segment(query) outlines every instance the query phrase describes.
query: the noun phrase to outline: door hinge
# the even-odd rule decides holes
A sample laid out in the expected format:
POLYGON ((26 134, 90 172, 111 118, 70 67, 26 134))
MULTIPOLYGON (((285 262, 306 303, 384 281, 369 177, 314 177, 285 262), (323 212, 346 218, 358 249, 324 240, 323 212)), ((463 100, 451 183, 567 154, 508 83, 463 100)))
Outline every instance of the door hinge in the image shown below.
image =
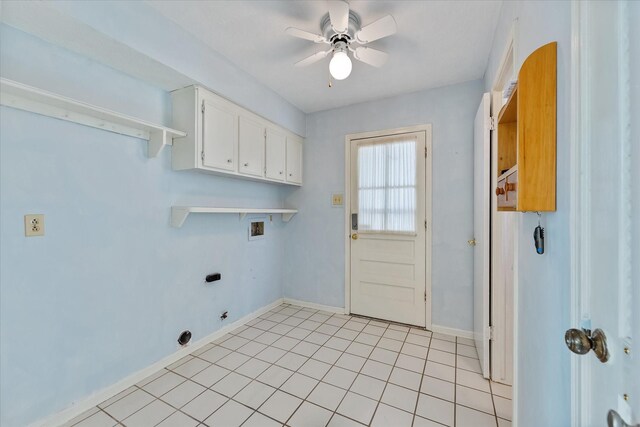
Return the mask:
POLYGON ((204 151, 201 151, 201 159, 204 164, 205 155, 204 151))
POLYGON ((264 136, 266 139, 267 135, 267 132, 265 128, 264 132, 264 136))
POLYGON ((205 111, 205 104, 204 99, 201 106, 201 112, 204 113, 205 111))
POLYGON ((493 131, 494 130, 496 129, 496 118, 494 117, 490 117, 489 120, 489 130, 493 131))
POLYGON ((429 157, 428 156, 428 149, 429 148, 425 147, 425 158, 429 157))
POLYGON ((426 303, 427 299, 427 293, 425 290, 424 295, 424 300, 426 303))
POLYGON ((494 340, 494 330, 493 326, 489 326, 487 332, 488 332, 489 340, 494 340))
POLYGON ((426 219, 424 222, 425 231, 426 230, 428 230, 428 223, 426 219))

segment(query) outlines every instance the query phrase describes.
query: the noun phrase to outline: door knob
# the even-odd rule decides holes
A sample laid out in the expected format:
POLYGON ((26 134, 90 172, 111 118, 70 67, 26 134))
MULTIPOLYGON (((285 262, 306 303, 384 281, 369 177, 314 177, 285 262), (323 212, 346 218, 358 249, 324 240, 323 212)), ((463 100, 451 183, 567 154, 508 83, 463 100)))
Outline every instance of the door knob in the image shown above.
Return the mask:
POLYGON ((606 336, 601 329, 596 329, 592 332, 586 329, 574 329, 566 330, 565 337, 565 342, 570 351, 580 355, 583 355, 593 350, 597 358, 603 363, 607 362, 609 358, 609 355, 606 342, 606 336))
POLYGON ((355 233, 354 232, 351 236, 352 241, 353 240, 357 240, 358 239, 358 235, 355 233))
POLYGON ((497 196, 501 196, 499 195, 505 194, 505 192, 504 188, 497 187, 495 191, 496 195, 497 196))
POLYGON ((640 427, 640 424, 632 425, 625 422, 622 418, 614 409, 608 411, 607 418, 607 426, 610 427, 640 427))
POLYGON ((506 192, 516 191, 516 184, 514 183, 505 183, 505 187, 504 188, 506 192))
POLYGON ((468 240, 468 244, 471 246, 476 246, 476 239, 474 238, 475 239, 468 240))

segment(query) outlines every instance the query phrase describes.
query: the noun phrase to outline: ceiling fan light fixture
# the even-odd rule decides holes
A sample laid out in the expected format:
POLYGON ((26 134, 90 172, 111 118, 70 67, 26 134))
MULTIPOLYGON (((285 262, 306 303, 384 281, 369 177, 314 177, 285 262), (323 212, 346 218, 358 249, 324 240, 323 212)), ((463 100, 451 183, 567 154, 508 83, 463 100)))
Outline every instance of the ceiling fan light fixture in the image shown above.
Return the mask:
POLYGON ((334 79, 339 80, 343 80, 347 78, 350 74, 352 70, 352 64, 351 60, 347 54, 345 50, 336 50, 334 53, 329 65, 329 70, 334 79))

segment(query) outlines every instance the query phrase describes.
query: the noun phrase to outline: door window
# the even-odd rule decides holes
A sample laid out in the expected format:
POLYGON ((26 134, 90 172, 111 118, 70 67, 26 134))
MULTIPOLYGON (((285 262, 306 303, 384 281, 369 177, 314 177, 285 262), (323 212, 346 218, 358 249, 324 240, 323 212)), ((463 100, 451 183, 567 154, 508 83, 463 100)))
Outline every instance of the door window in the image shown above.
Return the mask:
POLYGON ((357 189, 358 205, 358 228, 360 232, 370 231, 375 232, 408 233, 415 234, 416 228, 416 138, 408 139, 407 138, 383 143, 358 145, 358 185, 357 189))

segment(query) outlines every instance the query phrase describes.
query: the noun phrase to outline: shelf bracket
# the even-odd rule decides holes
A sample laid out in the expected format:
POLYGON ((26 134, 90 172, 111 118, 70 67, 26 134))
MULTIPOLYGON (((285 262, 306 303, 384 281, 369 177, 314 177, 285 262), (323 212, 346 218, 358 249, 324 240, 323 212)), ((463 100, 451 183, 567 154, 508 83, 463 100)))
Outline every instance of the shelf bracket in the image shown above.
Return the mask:
POLYGON ((190 212, 189 208, 179 207, 172 207, 171 212, 171 224, 173 227, 180 228, 184 223, 190 212))
POLYGON ((296 214, 294 213, 282 213, 282 220, 285 222, 289 222, 291 218, 296 214))
POLYGON ((170 143, 170 137, 165 129, 156 131, 150 132, 148 144, 148 158, 154 158, 158 156, 164 147, 170 143))

